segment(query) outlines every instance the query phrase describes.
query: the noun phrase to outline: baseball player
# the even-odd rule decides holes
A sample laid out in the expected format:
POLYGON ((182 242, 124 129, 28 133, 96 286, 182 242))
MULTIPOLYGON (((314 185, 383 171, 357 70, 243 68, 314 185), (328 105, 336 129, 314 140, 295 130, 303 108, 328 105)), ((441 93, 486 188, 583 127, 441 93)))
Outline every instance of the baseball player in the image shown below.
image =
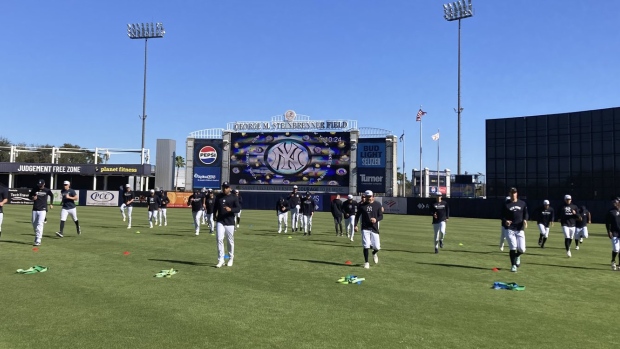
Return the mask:
POLYGON ((282 227, 284 227, 284 233, 287 234, 288 224, 288 213, 290 209, 288 200, 281 196, 276 204, 276 210, 278 221, 278 234, 280 234, 282 230, 282 227))
MULTIPOLYGON (((206 212, 203 207, 202 211, 201 212, 201 224, 204 225, 207 223, 206 220, 206 212)), ((203 202, 206 200, 207 194, 207 189, 203 187, 200 192, 202 196, 203 202)))
POLYGON ((616 258, 620 251, 620 197, 616 197, 612 202, 614 206, 607 212, 605 220, 605 225, 608 236, 611 240, 612 248, 612 256, 611 267, 613 271, 617 270, 616 258))
POLYGON ((446 224, 449 218, 449 206, 447 202, 442 200, 442 195, 441 191, 436 193, 437 201, 430 206, 431 214, 433 218, 432 220, 433 230, 434 231, 435 251, 436 255, 439 251, 438 247, 439 248, 443 248, 444 244, 442 243, 446 233, 446 224))
POLYGON ((191 207, 193 220, 194 220, 195 234, 197 236, 199 235, 200 229, 201 218, 203 214, 204 206, 204 197, 199 189, 195 188, 193 194, 189 196, 188 200, 187 205, 191 207))
MULTIPOLYGON (((506 227, 504 225, 502 221, 501 223, 500 241, 499 248, 500 246, 500 251, 503 251, 504 249, 505 241, 507 241, 506 227)), ((510 196, 505 197, 505 201, 506 203, 510 201, 510 196)))
POLYGON ((170 202, 170 200, 163 188, 160 188, 159 196, 160 200, 159 213, 159 226, 162 226, 162 221, 165 227, 166 225, 167 227, 167 206, 170 202))
POLYGON ((549 228, 554 226, 555 216, 554 209, 550 206, 550 202, 547 200, 543 200, 543 205, 535 210, 535 215, 540 233, 538 244, 543 249, 548 238, 549 232, 549 228))
POLYGON ((122 198, 123 202, 120 207, 120 210, 122 214, 123 220, 125 222, 127 217, 128 217, 128 225, 127 229, 131 229, 132 215, 133 206, 134 198, 134 194, 131 189, 131 184, 126 184, 124 190, 122 194, 122 198), (126 218, 125 212, 127 212, 127 216, 126 218))
POLYGON ((237 196, 231 193, 231 189, 228 182, 222 182, 222 192, 215 196, 214 213, 216 224, 216 231, 218 255, 218 262, 216 266, 218 268, 224 265, 224 259, 225 253, 223 240, 225 235, 227 237, 229 260, 226 266, 232 266, 235 252, 234 247, 235 216, 241 209, 237 196))
POLYGON ((347 234, 347 238, 353 241, 355 229, 355 217, 357 210, 358 205, 353 199, 353 195, 349 194, 346 201, 343 202, 342 207, 343 213, 345 220, 347 234))
POLYGON ((210 230, 210 234, 214 234, 215 228, 213 216, 213 212, 215 200, 214 197, 214 193, 212 189, 208 189, 207 195, 205 201, 205 211, 207 222, 209 225, 210 230))
POLYGON ((566 203, 561 207, 559 212, 560 216, 559 220, 560 220, 562 228, 565 238, 565 245, 566 253, 569 258, 571 257, 571 253, 570 249, 572 240, 575 236, 576 226, 576 221, 582 218, 578 213, 578 207, 572 203, 572 199, 571 195, 565 195, 564 199, 566 203))
POLYGON ((293 185, 293 190, 288 199, 289 203, 290 210, 292 214, 292 231, 294 232, 301 228, 301 215, 300 210, 301 206, 301 197, 298 192, 298 188, 297 185, 293 185))
POLYGON ((34 246, 37 246, 41 245, 41 241, 43 234, 44 222, 47 211, 47 206, 48 196, 50 201, 49 208, 53 210, 53 193, 49 188, 45 188, 45 182, 43 179, 39 179, 36 187, 32 189, 29 196, 32 201, 33 199, 32 223, 35 233, 35 237, 34 246))
POLYGON ((60 230, 55 234, 60 238, 64 237, 63 233, 66 220, 69 215, 75 223, 77 234, 81 236, 81 230, 77 216, 75 200, 78 200, 78 196, 76 192, 70 186, 70 181, 63 181, 63 188, 61 191, 62 201, 62 205, 60 219, 60 230))
POLYGON ((579 209, 578 213, 582 218, 576 222, 575 242, 577 251, 579 248, 579 243, 583 243, 583 239, 589 237, 587 224, 591 223, 591 214, 583 204, 579 209))
POLYGON ((335 199, 332 201, 331 206, 331 211, 334 221, 335 228, 336 232, 336 236, 343 236, 343 229, 342 225, 343 215, 342 200, 340 199, 340 195, 337 195, 335 199))
POLYGON ((312 219, 315 209, 315 203, 312 197, 310 192, 306 192, 305 196, 302 199, 301 207, 302 215, 304 236, 311 235, 312 225, 312 219))
POLYGON ((153 224, 157 225, 157 218, 158 212, 160 208, 161 202, 159 196, 157 195, 156 194, 154 189, 152 189, 151 188, 149 197, 146 199, 148 207, 148 212, 149 228, 153 228, 153 224))
POLYGON ((240 219, 243 203, 243 199, 240 194, 239 192, 240 191, 236 189, 235 188, 234 193, 237 197, 239 204, 239 206, 240 208, 238 213, 236 213, 236 228, 239 228, 241 217, 240 219))
POLYGON ((9 196, 7 187, 0 183, 0 237, 2 232, 3 212, 3 207, 8 201, 9 196))
POLYGON ((501 217, 502 225, 506 227, 506 232, 510 250, 511 270, 513 272, 517 272, 517 270, 520 266, 520 256, 526 251, 525 235, 524 231, 527 227, 527 221, 529 218, 527 207, 524 201, 518 199, 517 188, 510 188, 510 201, 503 204, 501 217))
POLYGON ((357 231, 359 222, 361 219, 363 253, 365 262, 364 265, 365 270, 369 268, 369 264, 368 259, 369 255, 369 251, 372 247, 373 260, 376 265, 379 262, 378 253, 380 249, 380 238, 378 224, 383 218, 383 213, 381 204, 374 201, 374 196, 372 191, 366 189, 362 202, 359 206, 355 215, 354 230, 357 231))

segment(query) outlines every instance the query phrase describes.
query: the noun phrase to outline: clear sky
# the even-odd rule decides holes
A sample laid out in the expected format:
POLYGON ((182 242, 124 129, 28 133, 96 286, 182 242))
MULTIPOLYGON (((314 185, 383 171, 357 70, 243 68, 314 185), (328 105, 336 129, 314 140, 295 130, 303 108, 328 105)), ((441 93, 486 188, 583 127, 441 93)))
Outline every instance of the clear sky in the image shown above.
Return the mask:
MULTIPOLYGON (((60 145, 66 141, 87 148, 140 148, 141 136, 144 42, 127 38, 126 23, 163 22, 166 32, 164 39, 149 40, 146 145, 154 153, 157 138, 176 139, 179 154, 185 156, 184 143, 190 131, 208 128, 222 128, 230 121, 264 121, 289 109, 316 119, 357 119, 360 126, 386 128, 398 136, 406 132, 406 171, 419 167, 419 125, 414 119, 420 104, 427 113, 423 122, 423 166, 436 169, 437 147, 430 137, 440 129, 440 167, 456 172, 457 166, 457 23, 444 20, 441 0, 288 0, 98 1, 58 0, 54 1, 5 1, 0 12, 0 65, 0 134, 13 142, 60 145)), ((462 21, 462 171, 485 173, 485 119, 545 114, 619 106, 620 56, 617 15, 620 11, 620 2, 587 0, 520 0, 516 1, 474 0, 475 16, 462 21)), ((110 162, 131 161, 139 164, 138 155, 128 159, 114 155, 110 162)), ((399 143, 399 166, 402 162, 402 147, 399 143)))

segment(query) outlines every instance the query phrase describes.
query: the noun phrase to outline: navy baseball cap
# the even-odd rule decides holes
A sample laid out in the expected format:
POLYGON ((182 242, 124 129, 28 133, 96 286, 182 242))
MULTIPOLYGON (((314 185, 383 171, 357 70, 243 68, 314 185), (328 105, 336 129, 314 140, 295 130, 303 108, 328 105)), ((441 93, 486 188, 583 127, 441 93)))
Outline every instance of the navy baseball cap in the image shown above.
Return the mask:
POLYGON ((221 186, 223 187, 221 188, 230 188, 230 186, 229 182, 223 182, 221 186))
POLYGON ((38 182, 39 187, 41 185, 45 185, 45 180, 43 179, 39 179, 38 182))

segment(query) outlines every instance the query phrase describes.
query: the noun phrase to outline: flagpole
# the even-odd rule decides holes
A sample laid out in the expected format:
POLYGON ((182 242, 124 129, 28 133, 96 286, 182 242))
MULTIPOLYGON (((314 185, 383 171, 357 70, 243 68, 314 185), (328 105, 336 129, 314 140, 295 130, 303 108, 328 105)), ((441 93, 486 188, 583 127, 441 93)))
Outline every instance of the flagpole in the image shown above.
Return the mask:
POLYGON ((405 134, 403 129, 402 139, 403 145, 403 174, 402 179, 403 183, 402 188, 403 186, 402 192, 402 196, 405 197, 406 195, 406 179, 405 160, 405 148, 406 150, 405 141, 405 134))
POLYGON ((438 191, 440 191, 440 164, 440 143, 439 145, 440 139, 440 132, 438 128, 438 131, 437 136, 438 134, 437 143, 437 183, 438 191))
MULTIPOLYGON (((423 197, 422 186, 422 170, 423 172, 422 163, 422 117, 420 117, 420 197, 423 197)), ((420 112, 422 107, 420 104, 420 112)))

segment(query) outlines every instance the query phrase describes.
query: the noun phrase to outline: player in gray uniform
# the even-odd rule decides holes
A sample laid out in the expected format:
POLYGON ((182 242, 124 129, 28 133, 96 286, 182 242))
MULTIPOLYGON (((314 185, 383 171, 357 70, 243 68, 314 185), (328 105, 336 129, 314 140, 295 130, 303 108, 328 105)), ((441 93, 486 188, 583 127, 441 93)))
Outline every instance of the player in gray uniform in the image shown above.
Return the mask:
POLYGON ((366 189, 362 202, 359 206, 355 215, 354 231, 358 231, 358 224, 361 219, 363 252, 365 261, 364 268, 369 269, 369 264, 368 260, 369 254, 369 250, 372 248, 373 259, 375 264, 379 262, 378 253, 381 248, 380 243, 379 227, 378 224, 383 218, 383 214, 382 205, 374 200, 374 195, 372 191, 366 189))
POLYGON ((2 232, 3 212, 3 207, 8 201, 9 196, 8 192, 8 188, 1 183, 0 184, 0 237, 2 232))
POLYGON ((63 233, 65 222, 68 216, 70 215, 74 222, 76 226, 77 235, 81 235, 81 230, 77 216, 75 200, 79 200, 77 194, 70 186, 70 181, 63 181, 63 188, 61 191, 62 200, 62 204, 60 224, 60 230, 55 234, 61 238, 64 236, 63 233))
POLYGON ((49 188, 45 188, 45 181, 41 178, 38 182, 38 186, 32 189, 29 196, 32 201, 33 199, 32 223, 35 234, 34 246, 38 246, 41 245, 41 241, 43 234, 44 222, 47 211, 47 206, 48 196, 50 201, 49 208, 53 210, 53 193, 49 188))

